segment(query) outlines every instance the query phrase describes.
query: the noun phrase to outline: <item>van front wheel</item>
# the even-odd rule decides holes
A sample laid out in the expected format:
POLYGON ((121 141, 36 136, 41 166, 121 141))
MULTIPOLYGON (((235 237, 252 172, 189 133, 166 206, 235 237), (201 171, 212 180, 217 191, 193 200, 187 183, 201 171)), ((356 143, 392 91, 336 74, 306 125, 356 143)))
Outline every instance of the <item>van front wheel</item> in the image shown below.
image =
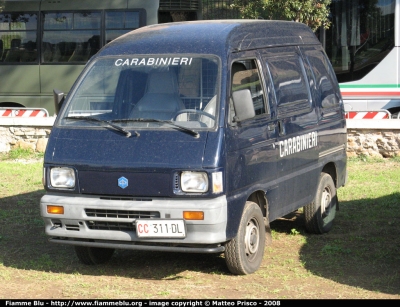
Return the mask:
POLYGON ((90 265, 102 264, 110 260, 113 255, 115 250, 114 249, 106 248, 91 247, 83 246, 75 246, 75 252, 79 259, 83 264, 90 265))
POLYGON ((247 201, 242 215, 237 235, 232 240, 225 244, 225 255, 226 263, 229 269, 233 274, 242 275, 250 274, 256 271, 260 267, 263 257, 266 237, 263 216, 261 209, 255 202, 247 201))
POLYGON ((332 178, 329 174, 325 173, 321 173, 318 186, 314 200, 310 203, 304 207, 304 213, 306 230, 311 233, 318 234, 329 232, 332 227, 333 221, 335 217, 338 203, 336 192, 336 188, 332 178))

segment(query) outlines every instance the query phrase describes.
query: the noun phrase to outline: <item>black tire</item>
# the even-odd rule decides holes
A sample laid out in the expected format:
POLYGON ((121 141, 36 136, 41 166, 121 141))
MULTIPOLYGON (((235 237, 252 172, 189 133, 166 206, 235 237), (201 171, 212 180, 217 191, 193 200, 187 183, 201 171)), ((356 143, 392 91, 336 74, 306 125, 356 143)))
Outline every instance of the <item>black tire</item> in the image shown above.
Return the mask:
POLYGON ((237 235, 235 238, 225 244, 225 257, 226 263, 232 274, 243 275, 250 274, 256 271, 260 266, 263 258, 266 238, 264 220, 262 212, 260 208, 255 202, 247 201, 242 215, 237 235))
POLYGON ((75 251, 77 256, 82 263, 88 265, 92 265, 101 264, 106 262, 110 260, 115 250, 114 249, 106 248, 91 247, 81 246, 75 246, 75 251))
POLYGON ((331 230, 336 213, 338 202, 335 185, 332 178, 329 174, 325 173, 321 173, 318 186, 314 200, 310 203, 304 207, 305 226, 307 231, 311 233, 318 234, 329 232, 331 230))

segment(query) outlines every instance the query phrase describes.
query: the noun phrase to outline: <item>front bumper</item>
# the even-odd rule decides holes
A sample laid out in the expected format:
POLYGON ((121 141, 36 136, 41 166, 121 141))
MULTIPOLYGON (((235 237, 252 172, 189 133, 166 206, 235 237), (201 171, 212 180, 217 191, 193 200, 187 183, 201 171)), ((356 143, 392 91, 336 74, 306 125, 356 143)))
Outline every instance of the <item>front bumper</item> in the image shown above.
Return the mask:
POLYGON ((128 249, 191 252, 220 252, 224 250, 221 244, 227 241, 226 235, 227 219, 227 201, 225 196, 209 199, 125 199, 107 199, 99 196, 48 194, 43 196, 40 203, 41 215, 45 223, 45 232, 50 238, 50 242, 86 246, 128 249), (139 238, 136 233, 135 224, 137 218, 183 219, 183 211, 204 211, 204 220, 186 220, 186 238, 139 238), (50 214, 46 211, 48 205, 64 207, 64 214, 50 214))

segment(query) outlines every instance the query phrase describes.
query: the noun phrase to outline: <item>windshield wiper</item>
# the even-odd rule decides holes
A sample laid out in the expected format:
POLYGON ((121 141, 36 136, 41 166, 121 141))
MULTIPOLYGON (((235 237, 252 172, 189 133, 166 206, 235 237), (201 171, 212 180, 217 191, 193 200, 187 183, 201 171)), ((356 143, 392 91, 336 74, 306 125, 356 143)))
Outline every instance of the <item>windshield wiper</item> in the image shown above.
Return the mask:
MULTIPOLYGON (((99 119, 94 117, 88 116, 69 116, 64 118, 65 119, 69 119, 82 120, 93 121, 101 123, 106 124, 123 133, 129 138, 132 134, 128 131, 121 127, 112 123, 112 121, 102 120, 99 119)), ((140 135, 138 132, 134 131, 134 132, 138 138, 140 135)))
POLYGON ((193 136, 197 138, 199 138, 200 134, 197 132, 191 129, 176 124, 171 121, 167 120, 150 119, 144 118, 134 118, 132 119, 119 119, 111 120, 111 122, 152 122, 169 124, 170 125, 177 128, 182 131, 188 133, 193 136))

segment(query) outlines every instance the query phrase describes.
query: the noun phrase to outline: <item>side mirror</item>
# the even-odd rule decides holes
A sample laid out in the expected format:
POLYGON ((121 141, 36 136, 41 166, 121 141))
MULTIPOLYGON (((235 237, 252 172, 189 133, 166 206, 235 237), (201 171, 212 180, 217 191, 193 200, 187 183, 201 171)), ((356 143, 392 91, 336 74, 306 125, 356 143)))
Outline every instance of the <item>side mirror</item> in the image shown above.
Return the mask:
POLYGON ((242 90, 236 91, 232 93, 233 105, 234 105, 235 113, 234 122, 238 122, 251 118, 255 116, 255 112, 250 90, 246 89, 242 90))
POLYGON ((63 104, 65 99, 64 94, 63 92, 56 89, 53 89, 54 104, 55 108, 55 115, 59 115, 58 114, 63 104))

